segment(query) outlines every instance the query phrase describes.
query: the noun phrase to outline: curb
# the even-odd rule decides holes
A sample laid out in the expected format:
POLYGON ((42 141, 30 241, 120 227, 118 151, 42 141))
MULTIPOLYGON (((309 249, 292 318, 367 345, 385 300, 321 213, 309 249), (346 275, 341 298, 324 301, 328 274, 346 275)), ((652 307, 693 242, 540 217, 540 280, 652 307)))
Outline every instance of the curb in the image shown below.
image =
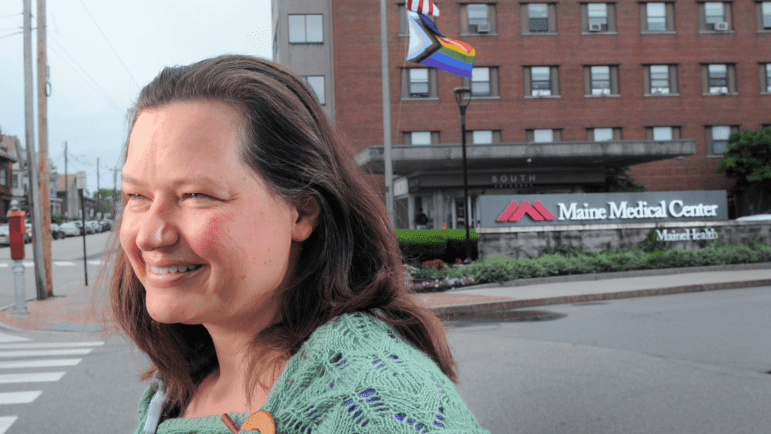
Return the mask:
POLYGON ((548 297, 550 298, 499 301, 438 306, 428 307, 441 319, 448 320, 457 314, 477 314, 487 312, 557 304, 570 304, 597 301, 675 294, 755 287, 771 285, 771 279, 761 279, 755 280, 678 286, 663 288, 605 293, 568 296, 548 297))

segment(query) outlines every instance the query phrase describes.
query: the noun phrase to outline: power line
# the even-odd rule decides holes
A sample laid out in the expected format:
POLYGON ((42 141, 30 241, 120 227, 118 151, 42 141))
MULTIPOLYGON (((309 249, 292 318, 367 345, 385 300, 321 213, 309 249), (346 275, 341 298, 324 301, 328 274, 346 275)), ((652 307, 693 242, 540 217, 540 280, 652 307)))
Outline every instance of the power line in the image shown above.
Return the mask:
POLYGON ((0 39, 4 39, 3 38, 12 36, 22 34, 23 32, 21 31, 19 32, 13 33, 1 36, 0 35, 0 39))
POLYGON ((105 34, 83 2, 82 0, 79 1, 100 32, 126 71, 137 86, 139 85, 122 59, 110 42, 105 34))
POLYGON ((71 68, 88 84, 114 109, 121 115, 125 114, 117 103, 109 97, 109 95, 86 71, 83 67, 79 65, 72 55, 51 35, 52 40, 63 50, 82 71, 82 74, 63 56, 52 46, 51 47, 53 52, 59 56, 71 68), (88 78, 83 77, 84 73, 88 78))

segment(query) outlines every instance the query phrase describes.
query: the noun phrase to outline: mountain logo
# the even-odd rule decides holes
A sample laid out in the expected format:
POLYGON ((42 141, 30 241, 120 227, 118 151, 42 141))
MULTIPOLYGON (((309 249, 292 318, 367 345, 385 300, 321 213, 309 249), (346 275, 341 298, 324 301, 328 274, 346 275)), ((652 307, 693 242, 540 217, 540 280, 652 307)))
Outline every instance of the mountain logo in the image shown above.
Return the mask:
POLYGON ((537 199, 532 205, 526 200, 519 204, 515 201, 512 201, 496 220, 498 222, 514 222, 519 221, 527 213, 534 221, 550 220, 554 220, 557 218, 537 199))

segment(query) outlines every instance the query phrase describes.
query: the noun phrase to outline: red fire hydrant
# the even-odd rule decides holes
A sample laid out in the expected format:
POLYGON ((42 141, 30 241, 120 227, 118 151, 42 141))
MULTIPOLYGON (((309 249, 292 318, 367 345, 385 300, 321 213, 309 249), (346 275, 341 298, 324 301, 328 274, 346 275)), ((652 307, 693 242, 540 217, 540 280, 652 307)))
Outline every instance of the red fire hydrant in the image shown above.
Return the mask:
POLYGON ((22 261, 25 256, 24 236, 26 232, 26 213, 18 209, 18 202, 14 199, 11 203, 11 208, 8 212, 7 216, 9 224, 9 241, 11 252, 11 257, 14 261, 13 271, 14 275, 16 300, 14 312, 14 315, 25 315, 28 313, 25 305, 24 268, 22 261))

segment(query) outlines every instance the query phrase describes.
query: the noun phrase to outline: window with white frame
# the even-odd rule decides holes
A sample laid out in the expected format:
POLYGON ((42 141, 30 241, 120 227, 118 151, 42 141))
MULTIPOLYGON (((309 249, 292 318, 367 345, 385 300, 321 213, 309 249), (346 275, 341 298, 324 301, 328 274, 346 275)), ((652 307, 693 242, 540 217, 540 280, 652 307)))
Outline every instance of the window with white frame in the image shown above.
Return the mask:
POLYGON ((547 3, 531 3, 527 5, 528 7, 528 32, 549 32, 548 7, 547 3))
POLYGON ((429 75, 429 70, 426 68, 413 68, 409 70, 409 93, 411 98, 426 98, 430 96, 429 75))
POLYGON ((431 137, 432 135, 430 131, 416 131, 411 133, 411 144, 414 145, 421 145, 419 146, 430 145, 432 142, 431 137))
POLYGON ((590 70, 591 72, 591 85, 592 95, 611 95, 610 76, 610 66, 591 66, 590 70))
POLYGON ((726 64, 710 64, 708 67, 708 74, 709 86, 708 93, 714 94, 725 93, 729 93, 728 84, 728 73, 726 64))
POLYGON ((319 14, 314 15, 288 15, 289 43, 323 43, 323 16, 319 14))
POLYGON ((481 144, 493 144, 493 130, 476 130, 472 132, 472 144, 478 145, 481 144))
POLYGON ((672 127, 653 127, 652 130, 653 140, 660 141, 669 141, 673 140, 673 131, 672 127))
POLYGON ((703 20, 700 24, 700 30, 705 31, 724 31, 729 30, 730 26, 728 15, 730 8, 730 3, 718 2, 705 2, 700 4, 700 8, 703 8, 703 12, 699 16, 703 16, 703 20))
POLYGON ((670 94, 670 88, 669 65, 649 65, 650 79, 650 94, 670 94))
POLYGON ((610 141, 614 139, 613 128, 593 128, 593 140, 597 142, 610 141))
POLYGON ((472 69, 471 86, 472 95, 477 96, 491 96, 491 90, 490 69, 485 67, 472 69))
POLYGON ((593 31, 608 31, 608 8, 606 3, 589 3, 587 6, 588 26, 588 30, 593 31))
POLYGON ((538 143, 549 143, 554 142, 554 130, 550 129, 533 129, 533 142, 538 143))
POLYGON ((0 185, 4 185, 3 186, 7 185, 7 181, 8 173, 6 168, 1 168, 0 171, 0 185))
POLYGON ((497 30, 496 17, 496 4, 489 4, 476 3, 461 5, 461 34, 495 34, 497 30))
POLYGON ((711 126, 711 139, 712 148, 711 150, 713 154, 722 154, 727 150, 728 142, 731 132, 731 126, 711 126))
POLYGON ((488 6, 485 4, 467 4, 468 22, 468 27, 470 32, 478 32, 479 26, 480 25, 484 26, 483 27, 489 23, 488 12, 488 6))
POLYGON ((759 5, 760 11, 760 18, 761 16, 760 25, 760 29, 771 30, 771 2, 767 1, 763 2, 759 5))
POLYGON ((316 96, 320 104, 325 105, 325 80, 324 76, 306 76, 305 79, 308 85, 316 96))
POLYGON ((550 67, 531 67, 532 81, 532 96, 548 96, 552 95, 551 90, 551 80, 550 67))
POLYGON ((647 31, 667 31, 667 16, 665 3, 651 2, 645 4, 647 23, 647 31))
POLYGON ((760 90, 766 92, 771 93, 771 63, 767 63, 769 64, 761 65, 761 78, 765 80, 763 80, 763 89, 760 90))

